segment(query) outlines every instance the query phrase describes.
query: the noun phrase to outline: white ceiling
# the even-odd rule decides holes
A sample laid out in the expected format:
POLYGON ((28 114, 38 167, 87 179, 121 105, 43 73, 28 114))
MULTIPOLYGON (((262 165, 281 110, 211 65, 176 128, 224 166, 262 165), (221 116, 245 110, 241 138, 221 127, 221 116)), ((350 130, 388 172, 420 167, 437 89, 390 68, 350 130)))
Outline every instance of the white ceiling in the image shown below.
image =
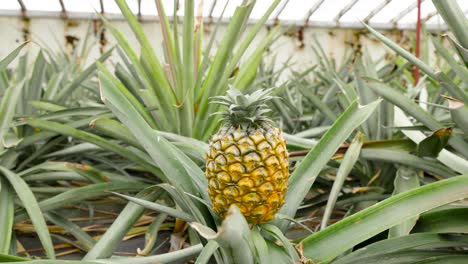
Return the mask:
MULTIPOLYGON (((275 20, 285 24, 304 25, 322 27, 361 27, 360 19, 366 21, 372 26, 379 28, 390 28, 411 29, 415 27, 417 16, 416 0, 282 0, 273 14, 270 18, 270 22, 275 20)), ((119 9, 114 0, 0 0, 0 15, 21 15, 45 17, 63 15, 61 3, 63 3, 67 16, 80 18, 93 17, 95 12, 101 12, 101 1, 106 14, 112 18, 121 18, 119 9), (21 13, 21 3, 26 9, 26 13, 21 13)), ((203 6, 199 6, 201 0, 195 0, 196 5, 203 10, 204 17, 218 18, 227 3, 227 7, 224 15, 225 21, 234 13, 235 7, 242 3, 242 0, 203 0, 203 6)), ((432 0, 423 0, 421 11, 423 20, 429 29, 444 28, 443 20, 436 13, 432 0)), ((141 15, 143 20, 155 19, 156 13, 155 0, 141 0, 141 15)), ((273 0, 258 0, 251 16, 253 20, 260 18, 273 0)), ((174 10, 173 0, 163 0, 165 9, 168 14, 172 15, 174 10)), ((138 13, 138 0, 126 0, 133 12, 138 13)), ((457 0, 463 11, 468 17, 468 0, 457 0)), ((184 1, 181 0, 177 15, 183 16, 184 1)))

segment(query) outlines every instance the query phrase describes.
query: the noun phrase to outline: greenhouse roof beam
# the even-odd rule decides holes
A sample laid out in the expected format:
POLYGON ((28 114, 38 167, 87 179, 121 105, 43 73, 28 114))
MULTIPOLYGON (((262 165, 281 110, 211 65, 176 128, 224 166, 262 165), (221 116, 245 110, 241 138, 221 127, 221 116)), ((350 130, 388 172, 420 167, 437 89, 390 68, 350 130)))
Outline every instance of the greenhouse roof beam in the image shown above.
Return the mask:
POLYGON ((306 15, 304 21, 304 26, 307 26, 308 23, 310 18, 320 7, 324 2, 326 0, 319 0, 314 6, 312 6, 311 10, 310 8, 306 15))
POLYGON ((213 19, 213 13, 217 3, 217 0, 213 0, 213 1, 209 9, 208 18, 210 22, 211 23, 213 19))
POLYGON ((333 20, 338 23, 338 22, 341 18, 344 15, 358 2, 360 1, 358 0, 353 0, 341 10, 340 11, 335 17, 333 20))
POLYGON ((389 4, 392 0, 384 0, 381 4, 374 8, 363 20, 366 23, 368 23, 372 18, 389 4))
POLYGON ((290 0, 285 0, 281 2, 281 4, 273 16, 273 20, 275 24, 278 24, 280 20, 279 17, 282 12, 285 8, 289 1, 290 0))
POLYGON ((21 0, 17 0, 19 5, 20 5, 21 10, 21 14, 23 17, 27 16, 27 9, 23 1, 21 0))
POLYGON ((99 0, 100 5, 100 9, 102 10, 100 10, 101 14, 104 14, 105 12, 103 0, 99 0))
MULTIPOLYGON (((387 29, 414 30, 415 26, 413 15, 416 5, 416 0, 405 1, 389 0, 375 0, 371 7, 365 10, 358 10, 361 2, 360 0, 347 0, 343 6, 334 6, 333 0, 305 0, 297 1, 281 0, 277 7, 266 24, 271 25, 282 24, 286 26, 306 27, 311 26, 319 28, 339 28, 362 29, 364 25, 355 17, 357 16, 362 20, 376 29, 387 30, 387 29), (382 14, 385 19, 378 19, 382 14), (295 6, 296 10, 291 9, 290 6, 295 6), (326 17, 322 12, 329 13, 326 17), (401 3, 408 3, 403 7, 401 3), (299 17, 296 15, 303 13, 299 17)), ((54 7, 50 9, 45 5, 41 5, 42 0, 0 0, 5 3, 12 2, 10 5, 0 6, 0 16, 15 17, 76 19, 99 19, 99 15, 94 12, 104 14, 109 20, 121 20, 125 19, 116 6, 108 6, 111 0, 96 0, 88 1, 89 11, 80 1, 68 0, 47 0, 53 2, 54 7)), ((425 1, 426 8, 421 20, 425 23, 425 27, 430 31, 439 30, 446 30, 447 26, 442 19, 434 19, 439 17, 429 2, 425 1)), ((212 0, 204 9, 204 23, 211 23, 214 19, 218 19, 220 5, 226 3, 226 7, 232 7, 231 3, 227 5, 228 1, 212 0)), ((132 7, 141 22, 159 21, 159 17, 145 11, 146 3, 142 0, 137 0, 132 7)), ((468 0, 456 0, 466 13, 468 0)), ((229 23, 231 13, 219 19, 220 23, 229 23)), ((258 20, 259 14, 255 14, 248 22, 253 24, 258 20)), ((269 0, 264 2, 269 4, 273 0, 269 0)), ((257 12, 263 12, 260 8, 257 12)))
POLYGON ((141 5, 141 0, 138 0, 137 3, 138 7, 137 14, 138 20, 140 21, 142 20, 141 5))
POLYGON ((435 11, 433 12, 432 12, 428 14, 423 18, 421 20, 422 22, 426 22, 427 21, 438 14, 438 13, 439 12, 435 11))
MULTIPOLYGON (((417 1, 410 5, 405 9, 395 16, 390 22, 391 23, 395 25, 397 24, 399 20, 411 12, 417 7, 418 3, 417 1)), ((426 0, 421 0, 421 3, 425 1, 426 0)))
POLYGON ((58 0, 60 4, 62 10, 61 13, 62 17, 66 19, 67 17, 68 19, 68 16, 66 8, 64 4, 63 0, 58 0))

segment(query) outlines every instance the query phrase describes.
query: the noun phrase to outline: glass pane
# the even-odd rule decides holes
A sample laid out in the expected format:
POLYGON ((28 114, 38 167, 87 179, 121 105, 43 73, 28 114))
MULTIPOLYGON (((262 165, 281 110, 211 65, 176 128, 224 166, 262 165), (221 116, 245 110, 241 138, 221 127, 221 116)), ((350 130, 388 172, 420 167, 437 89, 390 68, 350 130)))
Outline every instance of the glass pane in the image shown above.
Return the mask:
MULTIPOLYGON (((101 0, 103 1, 104 11, 105 13, 112 14, 119 14, 121 13, 119 8, 117 4, 116 4, 114 0, 101 0)), ((135 1, 129 1, 127 0, 127 3, 130 7, 134 5, 131 3, 135 1)), ((138 9, 135 9, 135 13, 136 11, 138 9)), ((100 7, 99 9, 96 10, 100 10, 100 7)))
POLYGON ((0 9, 9 10, 19 10, 20 8, 20 6, 17 0, 2 0, 0 3, 0 9))
POLYGON ((39 0, 41 1, 35 0, 23 0, 23 2, 27 10, 44 11, 62 11, 59 1, 55 0, 39 0))
MULTIPOLYGON (((398 21, 398 24, 416 24, 417 18, 417 8, 414 8, 413 10, 403 17, 398 21)), ((437 10, 435 8, 435 7, 432 2, 433 1, 424 1, 421 5, 421 18, 423 18, 437 10)))
POLYGON ((359 22, 359 20, 362 20, 366 18, 369 14, 371 12, 376 8, 381 5, 384 0, 377 1, 375 0, 360 0, 345 14, 344 14, 340 20, 340 22, 359 22))
MULTIPOLYGON (((224 13, 224 18, 230 18, 234 14, 235 10, 236 7, 242 4, 242 0, 230 0, 226 9, 224 13)), ((215 7, 213 11, 213 17, 218 17, 220 16, 223 9, 226 4, 227 0, 217 0, 216 3, 215 7)))
MULTIPOLYGON (((261 1, 257 1, 251 14, 250 18, 256 20, 260 19, 271 5, 273 1, 274 0, 263 0, 261 1)), ((279 8, 281 4, 281 3, 276 7, 279 8)), ((274 12, 271 14, 273 15, 276 13, 274 12)))
POLYGON ((84 1, 68 0, 63 0, 65 7, 68 12, 76 12, 93 13, 96 11, 100 12, 100 7, 99 0, 88 0, 84 1))
POLYGON ((333 1, 325 1, 312 15, 309 20, 314 21, 333 21, 333 20, 343 8, 347 6, 351 0, 337 0, 333 1))
POLYGON ((307 13, 319 0, 313 0, 315 1, 307 0, 292 0, 294 1, 289 1, 287 5, 280 14, 279 17, 280 20, 298 21, 302 22, 304 19, 307 13))
POLYGON ((389 3, 379 12, 370 20, 370 23, 388 23, 399 14, 410 6, 414 4, 415 1, 401 0, 394 0, 389 3))
POLYGON ((156 16, 157 14, 157 12, 155 2, 154 0, 142 0, 141 3, 141 11, 142 15, 156 16))

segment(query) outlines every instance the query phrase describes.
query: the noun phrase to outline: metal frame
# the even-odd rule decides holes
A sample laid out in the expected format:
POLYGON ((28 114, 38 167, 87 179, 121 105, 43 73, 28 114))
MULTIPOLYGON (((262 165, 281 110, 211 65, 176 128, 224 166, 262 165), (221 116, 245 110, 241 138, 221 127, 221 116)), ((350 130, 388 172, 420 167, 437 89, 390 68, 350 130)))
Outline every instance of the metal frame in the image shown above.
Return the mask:
POLYGON ((213 19, 213 14, 217 1, 218 0, 213 0, 213 2, 211 6, 210 6, 208 18, 209 22, 211 23, 213 19))
MULTIPOLYGON (((325 0, 315 0, 312 6, 306 13, 302 20, 281 20, 280 16, 290 0, 282 0, 272 17, 266 24, 271 25, 282 24, 286 26, 297 26, 304 27, 311 26, 319 28, 345 28, 358 29, 363 28, 362 22, 352 22, 340 21, 342 17, 354 7, 360 0, 352 0, 338 12, 332 20, 328 21, 318 21, 310 19, 314 13, 321 7, 325 0)), ((98 19, 97 15, 93 13, 69 12, 63 0, 56 0, 60 3, 61 11, 42 11, 28 10, 23 0, 16 0, 20 6, 20 10, 4 10, 0 9, 0 16, 20 16, 24 18, 41 18, 60 17, 64 19, 98 19)), ((362 21, 378 29, 415 30, 415 25, 411 24, 399 24, 399 20, 414 10, 417 6, 417 0, 411 0, 412 2, 407 8, 400 12, 387 23, 374 23, 369 22, 393 1, 391 0, 382 0, 381 3, 368 13, 362 21)), ((149 16, 141 14, 141 0, 138 0, 138 11, 137 15, 140 21, 145 22, 158 21, 158 16, 149 16)), ((111 14, 105 13, 105 8, 103 0, 100 0, 100 13, 105 14, 108 19, 113 20, 124 20, 123 16, 119 14, 111 14)), ((213 21, 213 13, 218 1, 214 0, 210 6, 208 16, 204 18, 205 22, 209 23, 213 21)), ((434 24, 426 24, 427 30, 447 30, 446 24, 434 24)), ((426 22, 433 17, 437 15, 437 12, 432 12, 421 19, 421 21, 426 22)), ((223 18, 220 22, 228 22, 230 18, 223 18)), ((465 14, 468 14, 468 10, 466 10, 465 14)))
POLYGON ((105 13, 104 5, 103 0, 99 0, 100 7, 100 11, 103 16, 105 13))
POLYGON ((341 18, 344 15, 358 2, 360 1, 358 0, 352 0, 351 2, 342 9, 339 12, 335 17, 333 20, 334 21, 338 23, 338 22, 341 18))
POLYGON ((318 0, 314 6, 312 6, 311 10, 310 8, 306 15, 304 19, 304 21, 303 26, 307 26, 309 22, 310 18, 320 7, 324 2, 326 0, 318 0))
POLYGON ((66 8, 64 3, 63 0, 58 0, 60 4, 62 10, 61 13, 62 18, 67 19, 68 17, 66 8))
POLYGON ((17 0, 19 5, 20 5, 21 15, 22 17, 26 17, 27 15, 27 9, 23 1, 21 0, 17 0))
POLYGON ((137 1, 138 7, 137 16, 140 21, 142 20, 141 5, 141 0, 139 0, 137 1))
MULTIPOLYGON (((416 1, 410 5, 405 9, 401 12, 396 15, 390 22, 394 24, 397 24, 401 18, 402 19, 405 16, 411 12, 418 6, 418 2, 416 1)), ((421 5, 424 1, 426 0, 421 0, 421 5)))
POLYGON ((275 24, 279 24, 280 18, 279 20, 279 16, 285 8, 289 2, 289 0, 285 0, 281 2, 279 7, 275 13, 273 15, 273 20, 275 24))
POLYGON ((363 20, 363 22, 368 23, 373 17, 387 6, 392 0, 384 0, 381 4, 374 8, 363 20))

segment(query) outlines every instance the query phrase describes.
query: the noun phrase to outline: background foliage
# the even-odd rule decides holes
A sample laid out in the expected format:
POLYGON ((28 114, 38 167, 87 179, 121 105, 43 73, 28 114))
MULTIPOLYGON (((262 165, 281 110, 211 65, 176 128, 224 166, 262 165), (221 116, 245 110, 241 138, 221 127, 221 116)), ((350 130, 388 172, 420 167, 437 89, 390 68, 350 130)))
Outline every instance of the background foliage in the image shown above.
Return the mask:
POLYGON ((195 13, 194 1, 186 0, 183 21, 169 20, 161 1, 156 1, 162 29, 164 57, 158 57, 136 18, 123 0, 116 0, 142 49, 133 50, 124 34, 102 16, 102 20, 119 44, 86 68, 82 66, 93 43, 87 40, 75 54, 55 53, 45 48, 30 62, 22 50, 33 43, 24 43, 0 61, 0 262, 65 263, 54 258, 79 258, 81 263, 182 263, 192 260, 198 263, 313 263, 465 263, 467 258, 468 168, 468 68, 467 20, 454 1, 433 1, 451 30, 448 35, 424 34, 424 45, 433 45, 439 57, 437 69, 420 59, 366 25, 372 35, 396 53, 389 61, 373 60, 366 49, 351 50, 340 65, 328 58, 317 40, 313 47, 321 62, 299 72, 290 72, 287 64, 278 69, 262 60, 264 53, 284 30, 276 26, 250 54, 244 53, 279 2, 275 1, 255 24, 247 28, 246 23, 256 1, 246 1, 237 8, 224 33, 215 28, 208 45, 200 45, 203 23, 195 13), (229 84, 245 92, 272 87, 279 98, 271 103, 275 123, 283 128, 291 158, 291 175, 285 204, 273 222, 250 227, 234 205, 224 221, 214 214, 206 192, 207 184, 203 170, 208 137, 217 130, 218 120, 210 115, 219 108, 208 103, 210 97, 224 94, 229 84), (119 245, 138 236, 143 243, 127 257, 119 253, 119 245), (113 64, 106 61, 112 53, 118 53, 121 62, 113 64), (417 84, 411 73, 416 66, 423 74, 417 84), (35 250, 25 246, 32 240, 41 242, 41 249, 35 250), (216 34, 224 35, 217 49, 214 44, 216 34))

